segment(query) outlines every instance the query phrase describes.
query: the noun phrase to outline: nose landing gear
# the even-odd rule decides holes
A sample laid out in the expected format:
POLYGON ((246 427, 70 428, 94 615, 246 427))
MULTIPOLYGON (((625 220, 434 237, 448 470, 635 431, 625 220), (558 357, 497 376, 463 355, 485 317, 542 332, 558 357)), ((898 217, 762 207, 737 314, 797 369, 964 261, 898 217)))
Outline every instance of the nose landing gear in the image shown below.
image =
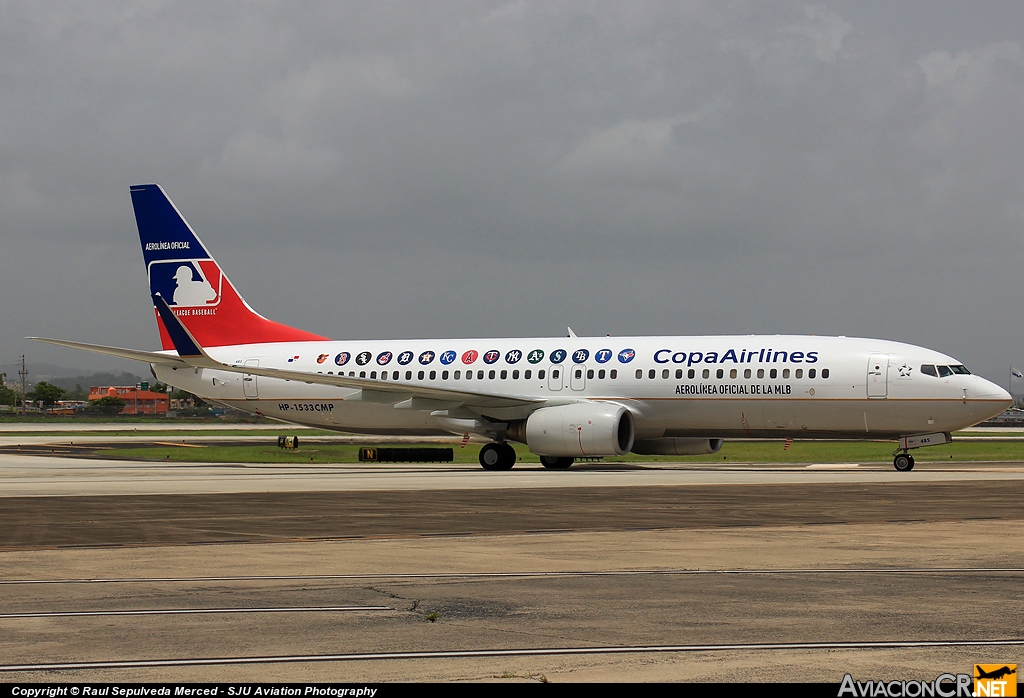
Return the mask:
POLYGON ((905 452, 894 455, 893 465, 895 469, 900 472, 910 472, 914 467, 914 458, 905 452))

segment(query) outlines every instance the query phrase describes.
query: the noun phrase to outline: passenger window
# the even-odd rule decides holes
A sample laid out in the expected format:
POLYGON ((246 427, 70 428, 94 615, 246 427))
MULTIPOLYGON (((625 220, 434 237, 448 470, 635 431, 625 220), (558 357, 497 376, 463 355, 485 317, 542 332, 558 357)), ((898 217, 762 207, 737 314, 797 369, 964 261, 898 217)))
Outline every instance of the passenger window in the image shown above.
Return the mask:
POLYGON ((724 369, 719 368, 716 372, 716 378, 719 379, 723 378, 724 373, 724 369))
POLYGON ((578 379, 582 378, 582 370, 580 369, 575 369, 575 378, 578 379))
POLYGON ((823 379, 828 379, 829 377, 829 369, 825 368, 827 369, 822 369, 822 371, 821 375, 823 379))
POLYGON ((395 380, 399 380, 400 376, 400 372, 396 370, 396 371, 393 372, 392 379, 395 380))
POLYGON ((448 380, 449 376, 449 371, 446 370, 441 373, 442 380, 448 380))
POLYGON ((788 379, 790 376, 790 369, 786 368, 787 369, 783 369, 782 376, 784 379, 788 379))
POLYGON ((508 374, 507 370, 502 370, 500 373, 500 377, 502 380, 506 380, 508 375, 508 374))
POLYGON ((456 370, 453 375, 453 379, 458 381, 461 377, 461 371, 457 370, 456 370))
POLYGON ((751 378, 751 369, 747 368, 744 371, 744 378, 747 379, 751 378))
POLYGON ((938 377, 938 374, 934 365, 921 365, 921 373, 927 375, 934 377, 938 377))
POLYGON ((670 375, 670 373, 669 369, 664 369, 662 373, 662 378, 664 379, 668 379, 670 375))
MULTIPOLYGON (((488 373, 488 378, 492 380, 495 378, 495 371, 491 369, 488 373)), ((554 373, 555 377, 557 378, 557 372, 554 373)))
POLYGON ((650 369, 649 372, 649 377, 650 379, 654 379, 656 375, 656 373, 655 369, 650 369))
POLYGON ((691 369, 688 370, 687 375, 688 379, 693 379, 695 376, 695 370, 691 368, 691 369))
POLYGON ((366 371, 364 370, 365 371, 360 371, 360 373, 359 377, 362 378, 366 378, 366 371))
POLYGON ((524 373, 524 379, 528 379, 527 380, 531 379, 531 370, 526 370, 524 373))
POLYGON ((471 370, 467 370, 466 373, 466 379, 468 380, 472 380, 473 378, 473 371, 471 370))
POLYGON ((610 372, 609 377, 612 379, 617 379, 617 369, 612 369, 610 372))
POLYGON ((479 380, 483 380, 484 378, 484 371, 480 369, 477 373, 477 379, 479 380))
POLYGON ((588 369, 587 376, 588 379, 593 379, 594 377, 594 370, 592 369, 588 369))
POLYGON ((644 376, 644 371, 641 367, 636 370, 636 377, 639 378, 643 378, 644 376))
POLYGON ((795 378, 800 379, 803 377, 803 369, 796 369, 795 372, 795 378))
POLYGON ((773 368, 772 368, 769 375, 771 379, 773 379, 777 378, 778 373, 777 369, 773 368))
POLYGON ((808 370, 808 377, 813 380, 816 376, 816 369, 812 369, 814 368, 808 370))
POLYGON ((598 373, 598 378, 601 379, 605 379, 606 375, 606 371, 604 369, 600 369, 598 373))
POLYGON ((952 372, 948 366, 937 365, 939 377, 947 377, 952 375, 952 372))
POLYGON ((353 377, 355 376, 355 372, 354 371, 350 371, 348 375, 351 377, 353 377))
POLYGON ((432 381, 436 379, 436 372, 437 371, 433 370, 429 372, 429 379, 432 381))
POLYGON ((707 380, 710 376, 710 370, 706 368, 702 370, 702 378, 707 380))
POLYGON ((407 380, 407 381, 412 379, 412 371, 410 370, 408 371, 406 371, 405 380, 407 380))
POLYGON ((419 380, 423 380, 424 378, 424 371, 420 370, 422 371, 418 371, 417 378, 419 380))
POLYGON ((759 379, 763 379, 764 377, 764 373, 765 373, 763 368, 759 368, 757 371, 757 378, 759 379))
POLYGON ((333 375, 333 371, 327 371, 328 375, 333 375))
POLYGON ((518 380, 520 376, 520 374, 519 370, 513 370, 512 375, 513 380, 518 380))
POLYGON ((737 369, 734 368, 730 370, 730 378, 732 379, 736 379, 737 377, 737 369))
POLYGON ((539 370, 538 373, 538 379, 543 380, 545 377, 545 370, 539 370))
POLYGON ((681 379, 683 375, 683 373, 682 369, 676 369, 675 376, 676 379, 681 379))
POLYGON ((376 371, 372 371, 370 374, 370 378, 372 379, 376 379, 377 377, 377 373, 376 371))

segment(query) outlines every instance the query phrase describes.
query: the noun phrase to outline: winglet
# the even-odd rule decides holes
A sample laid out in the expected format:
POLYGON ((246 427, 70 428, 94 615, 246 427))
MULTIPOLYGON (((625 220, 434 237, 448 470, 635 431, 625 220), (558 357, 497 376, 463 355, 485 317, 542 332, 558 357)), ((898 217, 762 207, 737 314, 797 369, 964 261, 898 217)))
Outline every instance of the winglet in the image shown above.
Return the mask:
POLYGON ((567 333, 568 331, 567 337, 572 338, 576 338, 577 336, 575 332, 573 331, 571 327, 567 327, 567 333))
POLYGON ((154 304, 179 356, 183 358, 209 358, 192 335, 173 312, 163 297, 159 294, 152 294, 154 304))

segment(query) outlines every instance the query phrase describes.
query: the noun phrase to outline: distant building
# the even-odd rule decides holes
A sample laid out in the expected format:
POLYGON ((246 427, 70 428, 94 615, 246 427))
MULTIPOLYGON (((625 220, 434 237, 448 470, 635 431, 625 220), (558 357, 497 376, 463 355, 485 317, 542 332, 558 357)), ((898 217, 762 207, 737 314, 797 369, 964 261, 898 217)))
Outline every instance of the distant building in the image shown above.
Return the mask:
POLYGON ((120 414, 131 415, 142 414, 166 416, 168 411, 168 394, 147 390, 141 390, 133 386, 91 386, 88 398, 91 402, 105 397, 118 397, 126 402, 120 414))

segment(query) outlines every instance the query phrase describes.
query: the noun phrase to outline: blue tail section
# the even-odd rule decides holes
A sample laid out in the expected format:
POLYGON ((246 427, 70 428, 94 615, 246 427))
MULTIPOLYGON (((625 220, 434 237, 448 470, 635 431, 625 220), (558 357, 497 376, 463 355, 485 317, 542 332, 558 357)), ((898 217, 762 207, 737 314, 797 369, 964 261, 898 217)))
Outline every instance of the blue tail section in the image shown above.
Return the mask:
POLYGON ((158 184, 133 185, 130 189, 143 251, 144 258, 148 267, 152 262, 170 259, 209 259, 210 256, 192 229, 158 184))

